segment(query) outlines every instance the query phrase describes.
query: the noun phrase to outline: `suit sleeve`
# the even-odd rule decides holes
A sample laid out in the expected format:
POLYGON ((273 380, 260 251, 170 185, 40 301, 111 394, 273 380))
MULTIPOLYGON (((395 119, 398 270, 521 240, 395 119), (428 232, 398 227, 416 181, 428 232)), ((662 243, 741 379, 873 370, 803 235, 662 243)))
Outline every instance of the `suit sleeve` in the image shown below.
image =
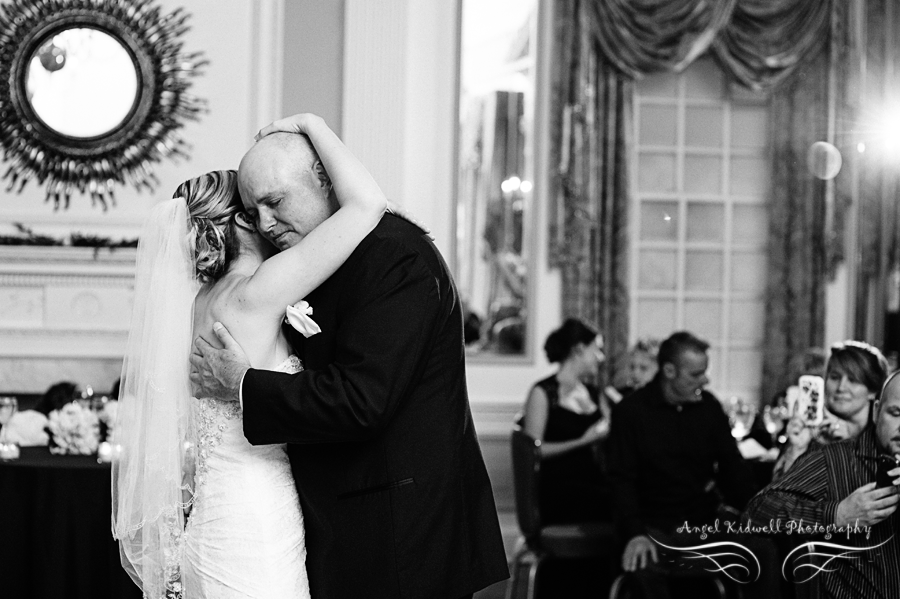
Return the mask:
POLYGON ((635 426, 637 416, 624 401, 614 408, 611 420, 610 435, 608 439, 608 474, 611 486, 614 514, 618 528, 623 540, 627 541, 636 536, 646 534, 646 527, 640 516, 637 486, 637 475, 640 470, 637 442, 642 438, 635 426))
POLYGON ((335 339, 334 360, 324 369, 304 371, 293 375, 261 370, 249 370, 243 381, 245 435, 252 444, 346 442, 367 440, 388 425, 398 405, 416 383, 441 313, 441 296, 437 278, 431 273, 422 257, 393 240, 383 239, 366 250, 365 268, 356 268, 352 292, 359 297, 344 297, 335 339))

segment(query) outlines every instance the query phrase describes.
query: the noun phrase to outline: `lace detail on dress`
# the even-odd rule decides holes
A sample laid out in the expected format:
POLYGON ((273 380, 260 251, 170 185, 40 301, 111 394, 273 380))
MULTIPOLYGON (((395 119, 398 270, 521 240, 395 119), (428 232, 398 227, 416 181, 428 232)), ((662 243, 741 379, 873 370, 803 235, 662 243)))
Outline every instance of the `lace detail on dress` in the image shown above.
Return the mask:
MULTIPOLYGON (((238 402, 228 401, 222 401, 212 398, 202 398, 198 400, 197 415, 197 459, 195 479, 195 489, 205 482, 208 466, 207 461, 212 452, 222 441, 222 436, 227 427, 227 421, 242 418, 242 410, 238 402)), ((281 372, 293 374, 303 370, 302 362, 298 356, 292 354, 274 370, 281 372)))
POLYGON ((303 371, 304 369, 302 362, 298 356, 292 354, 281 364, 277 370, 285 372, 289 374, 294 374, 303 371))
POLYGON ((197 465, 195 479, 197 487, 205 482, 205 477, 208 470, 207 461, 211 453, 222 441, 222 435, 227 426, 227 421, 237 419, 242 416, 242 410, 238 402, 227 402, 209 398, 202 398, 197 400, 199 403, 197 411, 197 443, 198 447, 197 454, 197 465))

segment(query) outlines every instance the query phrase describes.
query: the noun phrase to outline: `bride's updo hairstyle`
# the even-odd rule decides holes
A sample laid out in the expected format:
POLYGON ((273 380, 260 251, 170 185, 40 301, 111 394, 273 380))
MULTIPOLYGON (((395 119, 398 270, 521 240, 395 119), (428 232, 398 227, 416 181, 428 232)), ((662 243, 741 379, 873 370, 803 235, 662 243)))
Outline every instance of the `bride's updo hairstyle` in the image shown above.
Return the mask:
POLYGON ((237 186, 237 170, 223 170, 210 172, 182 183, 177 189, 173 197, 181 197, 185 198, 190 219, 190 232, 194 240, 194 258, 195 272, 199 280, 205 283, 217 280, 225 273, 230 262, 238 254, 238 241, 235 229, 234 215, 243 210, 237 186))

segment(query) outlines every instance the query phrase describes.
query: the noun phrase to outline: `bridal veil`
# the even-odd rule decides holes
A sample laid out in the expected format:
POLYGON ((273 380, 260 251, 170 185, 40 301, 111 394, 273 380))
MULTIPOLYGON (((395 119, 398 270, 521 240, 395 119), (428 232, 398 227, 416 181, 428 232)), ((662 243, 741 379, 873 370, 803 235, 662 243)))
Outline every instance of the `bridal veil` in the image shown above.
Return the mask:
POLYGON ((173 198, 155 206, 141 234, 138 250, 133 313, 123 368, 112 472, 112 514, 113 536, 119 540, 123 566, 149 599, 181 596, 180 572, 185 513, 191 502, 190 400, 189 361, 192 339, 193 302, 199 287, 193 268, 193 241, 190 237, 187 207, 184 198, 173 198))

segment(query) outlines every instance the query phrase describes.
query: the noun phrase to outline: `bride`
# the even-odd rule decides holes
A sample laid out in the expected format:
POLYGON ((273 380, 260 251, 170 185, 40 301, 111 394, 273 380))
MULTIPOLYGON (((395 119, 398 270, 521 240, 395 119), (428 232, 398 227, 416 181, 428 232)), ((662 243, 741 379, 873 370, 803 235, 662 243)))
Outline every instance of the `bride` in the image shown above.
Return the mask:
POLYGON ((189 377, 189 357, 193 337, 200 336, 214 343, 213 323, 223 322, 245 350, 253 367, 294 373, 303 368, 279 329, 288 309, 290 323, 312 335, 316 326, 300 301, 333 273, 377 224, 386 207, 386 199, 370 175, 320 118, 310 115, 300 120, 302 136, 288 136, 284 143, 304 145, 308 160, 296 167, 296 176, 315 182, 318 191, 341 208, 294 246, 277 254, 261 236, 240 202, 235 171, 215 171, 181 184, 172 199, 155 206, 142 234, 138 251, 134 309, 123 370, 116 442, 120 448, 113 462, 113 534, 120 542, 123 566, 149 599, 309 598, 302 514, 284 445, 251 446, 243 436, 240 405, 210 397, 192 398, 189 377))

